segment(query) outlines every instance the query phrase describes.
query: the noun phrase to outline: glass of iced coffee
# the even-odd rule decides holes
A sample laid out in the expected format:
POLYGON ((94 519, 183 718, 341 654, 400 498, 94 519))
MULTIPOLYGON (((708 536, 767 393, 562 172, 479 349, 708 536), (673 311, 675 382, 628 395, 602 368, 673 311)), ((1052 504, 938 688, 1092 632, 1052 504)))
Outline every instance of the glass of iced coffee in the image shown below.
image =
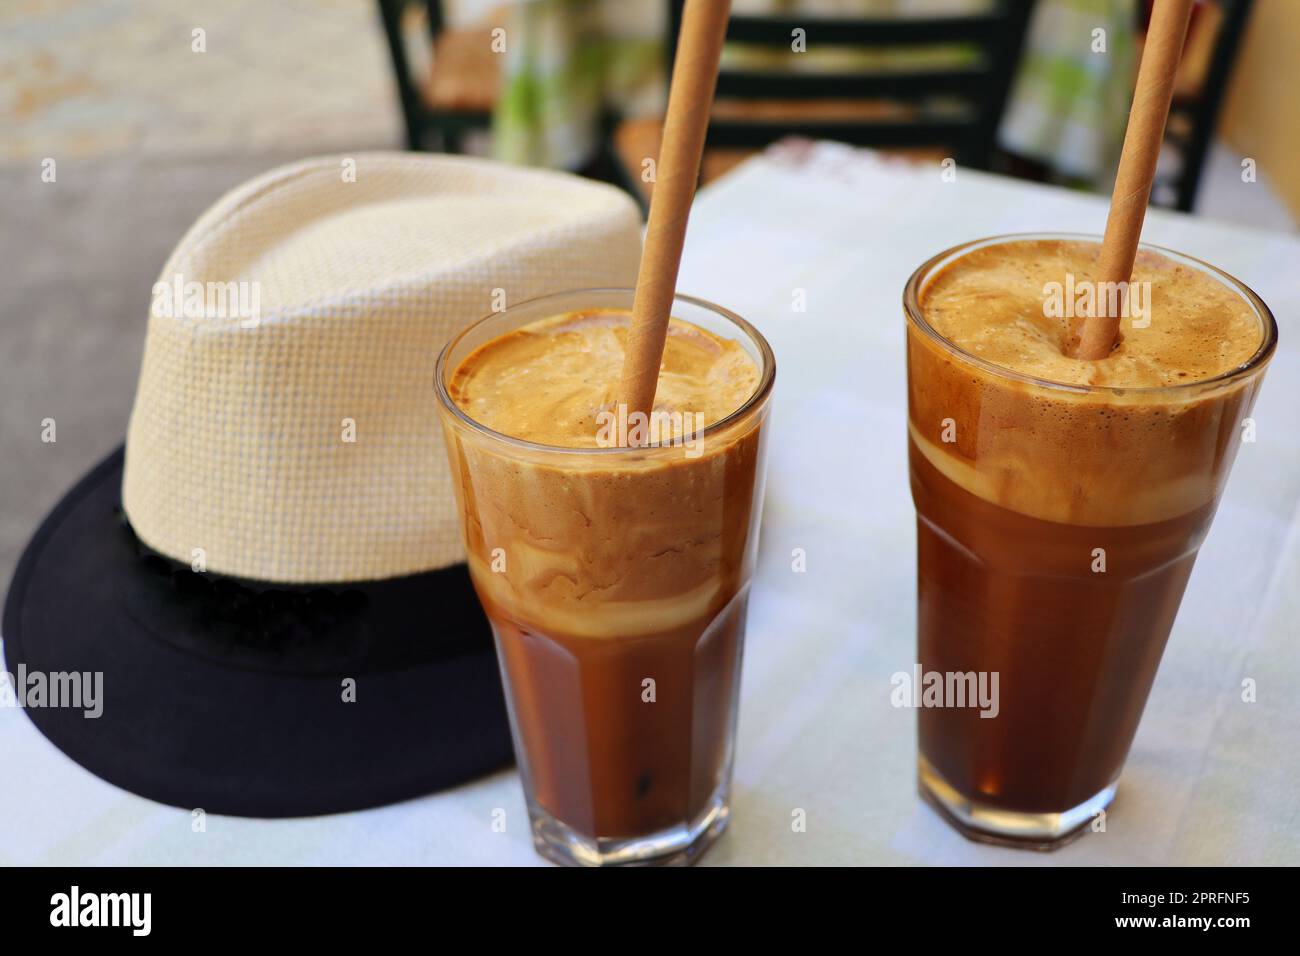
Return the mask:
POLYGON ((537 298, 479 321, 450 342, 438 360, 436 386, 472 580, 494 630, 522 781, 537 852, 556 862, 591 865, 690 862, 700 855, 726 827, 747 600, 756 550, 763 489, 765 426, 776 367, 771 350, 757 331, 740 317, 698 299, 676 296, 654 408, 648 419, 619 407, 617 397, 633 291, 607 288, 537 298))
POLYGON ((1276 323, 1264 303, 1245 285, 1203 262, 1157 247, 1141 247, 1126 295, 1090 286, 1101 244, 1086 237, 1046 234, 989 238, 947 250, 919 267, 906 286, 910 474, 918 533, 918 661, 940 689, 970 686, 972 675, 996 675, 996 706, 976 708, 942 696, 918 710, 919 782, 922 795, 967 836, 993 842, 1052 849, 1093 824, 1111 802, 1196 555, 1214 514, 1276 342, 1276 323), (1121 308, 1120 337, 1110 356, 1094 361, 1069 357, 1070 338, 1088 309, 1121 308))

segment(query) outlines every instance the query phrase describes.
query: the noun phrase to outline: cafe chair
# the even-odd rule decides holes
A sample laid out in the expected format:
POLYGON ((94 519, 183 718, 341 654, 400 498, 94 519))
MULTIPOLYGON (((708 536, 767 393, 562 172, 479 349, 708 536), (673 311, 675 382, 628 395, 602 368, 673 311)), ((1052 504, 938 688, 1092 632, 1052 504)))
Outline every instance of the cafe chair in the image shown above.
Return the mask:
POLYGON ((1165 139, 1170 162, 1159 169, 1152 191, 1152 202, 1186 212, 1193 210, 1206 155, 1215 132, 1224 96, 1241 43, 1253 0, 1210 0, 1196 5, 1176 78, 1174 93, 1165 139))
POLYGON ((491 24, 503 18, 494 14, 476 25, 448 28, 441 0, 379 0, 379 9, 392 60, 405 125, 407 148, 414 150, 435 148, 448 153, 461 153, 467 132, 488 129, 501 84, 500 57, 491 52, 491 24), (422 19, 427 23, 428 43, 420 35, 425 25, 418 22, 422 19))
MULTIPOLYGON (((952 157, 958 164, 987 169, 993 162, 996 132, 1022 46, 1031 0, 994 0, 986 12, 947 16, 854 18, 809 14, 755 15, 733 14, 730 20, 702 167, 702 181, 707 182, 756 151, 785 136, 827 139, 932 158, 952 157), (811 69, 802 59, 813 51, 830 51, 849 61, 876 64, 850 70, 811 69), (728 56, 734 45, 743 45, 748 56, 728 56), (808 53, 796 52, 792 46, 801 35, 808 53)), ((647 197, 650 187, 639 174, 646 159, 657 155, 662 121, 642 118, 613 124, 611 152, 619 158, 624 181, 647 197)), ((668 0, 668 76, 685 0, 668 0)))

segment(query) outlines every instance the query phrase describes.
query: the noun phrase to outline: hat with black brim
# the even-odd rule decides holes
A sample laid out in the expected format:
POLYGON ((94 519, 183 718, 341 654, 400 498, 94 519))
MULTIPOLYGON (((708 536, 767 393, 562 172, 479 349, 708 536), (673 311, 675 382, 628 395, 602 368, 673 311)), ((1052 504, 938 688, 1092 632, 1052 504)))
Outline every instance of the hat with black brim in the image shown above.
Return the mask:
POLYGON ((379 154, 356 158, 354 187, 369 175, 372 188, 347 194, 330 208, 339 160, 314 160, 263 176, 221 200, 189 233, 163 275, 166 282, 186 244, 210 247, 214 229, 238 220, 243 236, 265 234, 267 217, 254 208, 286 185, 315 193, 281 228, 302 238, 287 257, 279 240, 272 257, 227 251, 222 269, 186 256, 184 264, 221 282, 262 281, 321 293, 306 309, 287 301, 284 286, 263 291, 258 321, 210 321, 206 316, 153 314, 128 442, 82 478, 41 524, 19 561, 3 610, 4 657, 13 695, 39 730, 66 755, 108 782, 168 805, 255 817, 304 816, 361 809, 420 796, 499 768, 511 760, 510 735, 491 632, 462 561, 457 513, 433 406, 432 371, 439 346, 454 329, 490 310, 488 296, 502 290, 515 300, 564 288, 629 283, 636 270, 640 223, 630 198, 570 177, 459 159, 379 154), (498 237, 471 239, 451 256, 434 240, 429 256, 453 261, 451 270, 375 282, 353 270, 332 289, 311 288, 300 273, 328 282, 350 237, 374 254, 388 241, 418 242, 419 221, 443 231, 473 213, 475 188, 491 194, 484 203, 498 237), (76 677, 84 683, 79 701, 57 700, 53 684, 76 677), (329 353, 338 364, 314 376, 293 365, 329 353), (383 216, 405 198, 418 198, 421 216, 383 216))
POLYGON ((492 637, 462 564, 432 572, 341 588, 254 590, 239 582, 212 579, 142 550, 118 511, 123 456, 120 448, 74 487, 40 527, 19 562, 4 610, 4 659, 18 699, 25 697, 23 674, 103 674, 99 696, 86 694, 81 706, 32 706, 25 711, 42 733, 73 760, 112 784, 167 804, 217 813, 262 817, 316 815, 387 804, 443 788, 506 765, 512 755, 492 637))

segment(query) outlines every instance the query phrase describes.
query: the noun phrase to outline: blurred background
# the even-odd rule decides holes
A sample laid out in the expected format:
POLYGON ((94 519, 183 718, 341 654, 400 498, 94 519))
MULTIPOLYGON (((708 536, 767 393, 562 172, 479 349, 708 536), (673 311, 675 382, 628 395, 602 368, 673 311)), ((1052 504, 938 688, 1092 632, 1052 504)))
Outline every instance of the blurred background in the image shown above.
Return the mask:
MULTIPOLYGON (((680 0, 212 0, 6 0, 0 7, 0 181, 5 203, 0 251, 9 279, 0 286, 0 429, 23 435, 46 416, 59 420, 59 443, 48 455, 0 455, 0 580, 7 580, 27 534, 70 481, 120 442, 134 389, 150 288, 167 254, 194 218, 226 189, 279 163, 314 154, 400 148, 465 152, 575 171, 618 184, 645 203, 650 186, 641 175, 656 151, 680 0)), ((735 0, 702 177, 709 182, 766 145, 788 137, 837 139, 927 163, 953 158, 959 165, 1106 194, 1117 160, 1150 0, 735 0)), ((1295 232, 1300 209, 1300 0, 1198 0, 1185 49, 1154 202, 1263 229, 1295 232)))
MULTIPOLYGON (((232 0, 201 4, 157 0, 8 0, 0 14, 0 93, 7 122, 0 155, 6 163, 29 164, 45 158, 183 164, 219 157, 274 157, 400 146, 491 155, 508 161, 572 169, 644 192, 641 163, 655 151, 680 0, 232 0)), ((927 159, 951 156, 964 165, 1106 192, 1114 166, 1151 0, 736 0, 704 177, 707 182, 773 139, 792 135, 837 139, 927 159)), ((1300 4, 1293 0, 1198 0, 1187 40, 1156 203, 1274 229, 1293 230, 1300 215, 1300 177, 1291 174, 1300 146, 1300 4), (1240 180, 1246 158, 1265 187, 1246 208, 1224 181, 1240 180)))

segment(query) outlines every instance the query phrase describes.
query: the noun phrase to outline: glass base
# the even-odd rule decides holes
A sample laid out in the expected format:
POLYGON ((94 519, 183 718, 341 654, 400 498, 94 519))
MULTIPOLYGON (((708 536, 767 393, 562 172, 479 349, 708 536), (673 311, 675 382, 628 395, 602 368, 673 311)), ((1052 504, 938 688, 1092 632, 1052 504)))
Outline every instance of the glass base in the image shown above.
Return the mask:
POLYGON ((1110 806, 1116 791, 1116 784, 1112 784, 1076 806, 1059 812, 1049 813, 1016 812, 996 807, 973 800, 959 793, 922 757, 918 756, 918 788, 922 797, 942 815, 948 823, 972 841, 1015 848, 1048 851, 1057 849, 1071 842, 1087 830, 1097 814, 1110 806))
POLYGON ((578 833, 529 800, 529 808, 535 849, 543 857, 560 865, 587 866, 689 865, 697 861, 725 830, 729 821, 728 786, 724 783, 713 794, 702 812, 689 822, 642 836, 623 838, 594 838, 578 833))

